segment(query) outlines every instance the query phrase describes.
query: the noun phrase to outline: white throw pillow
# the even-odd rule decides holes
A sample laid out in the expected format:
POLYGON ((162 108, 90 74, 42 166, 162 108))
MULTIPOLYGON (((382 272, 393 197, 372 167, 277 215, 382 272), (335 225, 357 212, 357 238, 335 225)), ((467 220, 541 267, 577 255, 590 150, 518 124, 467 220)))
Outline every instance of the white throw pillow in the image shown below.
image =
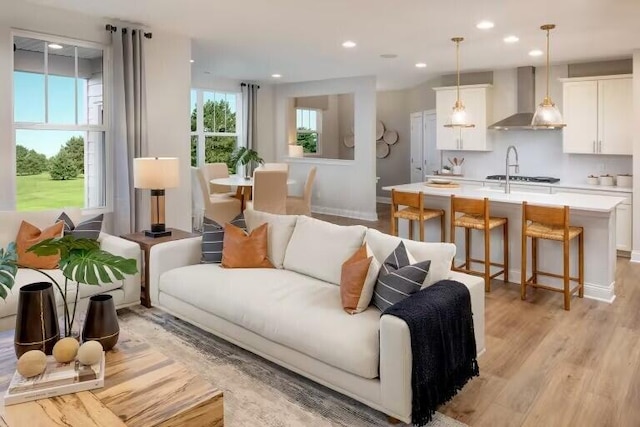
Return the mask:
POLYGON ((451 271, 451 264, 456 252, 456 245, 448 243, 418 242, 389 235, 373 229, 368 229, 366 235, 365 240, 370 247, 376 258, 382 262, 394 251, 401 241, 403 241, 408 252, 418 262, 429 260, 431 261, 429 272, 424 282, 423 288, 431 285, 441 280, 448 279, 451 271))
POLYGON ((264 223, 268 223, 267 252, 268 258, 275 268, 282 269, 286 251, 288 245, 296 224, 297 219, 297 215, 282 215, 274 214, 258 211, 251 209, 245 209, 244 214, 245 222, 249 233, 264 223))
POLYGON ((336 285, 340 284, 342 264, 357 250, 362 246, 367 228, 363 226, 340 226, 305 216, 299 216, 284 258, 284 268, 296 272, 310 276, 336 285))

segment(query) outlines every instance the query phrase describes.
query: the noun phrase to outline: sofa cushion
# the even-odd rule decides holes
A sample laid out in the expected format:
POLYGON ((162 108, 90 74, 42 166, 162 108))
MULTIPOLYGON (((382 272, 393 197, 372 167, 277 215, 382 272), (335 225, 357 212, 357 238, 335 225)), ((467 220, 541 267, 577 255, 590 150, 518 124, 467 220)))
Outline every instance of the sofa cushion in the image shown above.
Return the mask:
POLYGON ((350 316, 341 307, 339 287, 290 271, 278 269, 225 269, 217 264, 198 264, 166 271, 159 278, 160 302, 163 293, 245 328, 264 337, 333 366, 366 378, 378 377, 380 311, 373 307, 356 316, 350 316))
POLYGON ((203 224, 203 228, 201 248, 201 263, 220 263, 222 260, 222 254, 224 238, 224 227, 212 220, 205 218, 203 224))
POLYGON ((451 271, 451 264, 456 252, 456 246, 450 243, 442 243, 420 242, 404 239, 386 234, 373 229, 368 229, 366 235, 365 240, 369 245, 377 259, 382 262, 396 249, 400 242, 404 242, 405 246, 410 254, 418 262, 429 260, 431 262, 428 274, 424 282, 424 287, 428 286, 441 280, 448 279, 451 271))
POLYGON ((307 275, 323 281, 339 285, 340 281, 342 264, 357 250, 362 246, 366 228, 362 226, 340 226, 305 216, 299 216, 286 252, 283 265, 285 269, 307 275))
MULTIPOLYGON (((38 282, 51 282, 46 276, 34 270, 19 268, 16 277, 14 286, 5 301, 0 301, 0 318, 16 315, 17 311, 18 297, 20 288, 28 284, 38 282)), ((79 297, 83 298, 121 288, 123 284, 121 280, 114 283, 102 284, 101 286, 81 284, 79 290, 80 290, 79 297)), ((53 270, 44 270, 44 272, 51 276, 64 288, 64 277, 61 270, 55 269, 53 270)), ((69 282, 67 293, 69 302, 75 298, 76 282, 69 282)), ((54 285, 54 291, 58 305, 62 306, 62 299, 60 293, 54 285)), ((62 308, 58 308, 58 314, 60 318, 63 315, 62 308)))
MULTIPOLYGON (((20 226, 23 220, 28 222, 42 229, 55 223, 62 210, 57 210, 35 211, 0 211, 0 247, 5 248, 10 242, 14 242, 20 226)), ((65 211, 74 222, 80 221, 82 216, 80 208, 65 209, 65 211)))
POLYGON ((289 243, 296 224, 297 219, 297 215, 281 215, 258 211, 251 209, 247 209, 244 213, 247 229, 250 233, 259 226, 265 223, 269 224, 268 231, 268 255, 269 259, 274 266, 279 269, 283 268, 283 263, 287 247, 289 243))
POLYGON ((402 241, 398 246, 388 257, 383 264, 374 289, 373 304, 383 312, 388 308, 420 290, 429 271, 430 261, 424 261, 415 263, 402 241))
POLYGON ((226 224, 223 246, 222 260, 221 265, 226 268, 274 268, 267 256, 267 238, 268 224, 265 223, 250 233, 248 234, 243 230, 231 224, 226 224))
POLYGON ((363 244, 342 266, 340 288, 341 300, 343 308, 348 314, 356 314, 366 310, 371 301, 380 268, 380 264, 375 257, 367 244, 363 244))
POLYGON ((60 254, 44 256, 39 256, 33 252, 29 252, 28 249, 35 245, 48 239, 61 237, 63 232, 64 222, 60 221, 41 230, 36 226, 26 221, 23 221, 16 237, 16 245, 17 261, 18 265, 31 268, 48 269, 53 269, 57 267, 60 260, 60 254))
POLYGON ((81 222, 76 225, 70 217, 64 212, 62 212, 56 221, 64 221, 64 235, 71 235, 77 238, 83 238, 97 240, 101 232, 104 218, 104 214, 101 214, 81 222))

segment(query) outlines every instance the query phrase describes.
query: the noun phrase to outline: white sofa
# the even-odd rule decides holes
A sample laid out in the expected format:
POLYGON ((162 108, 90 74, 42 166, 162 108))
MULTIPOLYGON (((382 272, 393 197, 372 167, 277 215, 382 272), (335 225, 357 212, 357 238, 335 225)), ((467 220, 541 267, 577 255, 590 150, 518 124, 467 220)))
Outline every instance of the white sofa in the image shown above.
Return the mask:
MULTIPOLYGON (((116 308, 120 308, 140 304, 140 273, 128 277, 124 280, 99 286, 80 284, 78 306, 80 311, 87 305, 90 296, 103 293, 112 295, 116 308)), ((49 210, 45 211, 24 212, 18 211, 0 211, 0 248, 6 248, 9 243, 15 241, 21 222, 25 220, 42 229, 53 224, 63 210, 49 210)), ((34 270, 19 268, 14 286, 6 300, 0 302, 0 331, 15 328, 19 288, 30 283, 39 282, 51 282, 46 276, 34 270)), ((101 232, 99 240, 102 249, 116 255, 137 260, 138 270, 141 269, 141 254, 139 245, 129 241, 101 232)), ((80 209, 63 209, 76 225, 83 220, 80 209)), ((60 270, 43 270, 48 274, 55 278, 60 284, 64 284, 64 277, 60 270)), ((62 315, 63 301, 58 291, 54 287, 58 308, 58 316, 62 315)), ((75 282, 68 290, 68 299, 71 303, 75 297, 75 282)))
MULTIPOLYGON (((382 314, 373 305, 360 314, 349 315, 341 307, 339 281, 342 262, 366 241, 379 261, 384 261, 402 239, 360 226, 342 227, 306 217, 261 214, 267 221, 252 219, 251 211, 245 211, 249 230, 263 222, 269 222, 269 258, 277 269, 226 269, 217 264, 201 264, 201 238, 195 238, 154 245, 150 255, 150 290, 152 304, 184 320, 293 371, 407 423, 411 421, 411 381, 412 357, 408 325, 398 318, 382 314)), ((417 261, 432 259, 429 281, 452 278, 465 284, 470 290, 474 320, 477 349, 480 354, 484 349, 484 284, 481 278, 449 271, 451 260, 455 254, 455 246, 447 243, 425 243, 405 240, 406 247, 417 261)))

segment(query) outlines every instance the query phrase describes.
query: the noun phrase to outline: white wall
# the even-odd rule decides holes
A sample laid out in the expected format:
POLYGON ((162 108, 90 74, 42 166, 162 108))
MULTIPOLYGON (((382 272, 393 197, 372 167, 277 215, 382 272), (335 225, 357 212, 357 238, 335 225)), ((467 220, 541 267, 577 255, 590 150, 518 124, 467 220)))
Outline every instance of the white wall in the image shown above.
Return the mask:
POLYGON ((285 161, 287 154, 287 108, 291 97, 347 93, 354 93, 355 160, 313 159, 290 159, 290 176, 297 181, 299 188, 304 182, 309 169, 314 166, 318 168, 312 203, 315 211, 371 220, 377 220, 375 192, 375 149, 376 83, 375 77, 349 78, 277 85, 276 90, 276 121, 275 146, 277 158, 285 161))
POLYGON ((636 262, 640 262, 640 49, 633 52, 633 70, 635 71, 633 77, 633 90, 634 108, 633 115, 634 119, 633 160, 633 186, 634 190, 633 197, 633 242, 632 261, 636 262))

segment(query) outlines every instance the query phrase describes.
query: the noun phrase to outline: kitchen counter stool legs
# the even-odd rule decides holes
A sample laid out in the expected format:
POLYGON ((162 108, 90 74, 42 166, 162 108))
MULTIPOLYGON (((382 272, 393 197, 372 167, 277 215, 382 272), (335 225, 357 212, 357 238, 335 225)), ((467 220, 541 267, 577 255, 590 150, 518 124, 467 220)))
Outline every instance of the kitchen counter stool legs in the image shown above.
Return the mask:
POLYGON ((508 240, 508 218, 489 217, 489 202, 487 198, 481 200, 456 197, 452 194, 450 216, 451 224, 450 237, 451 243, 455 243, 455 235, 456 227, 464 228, 465 234, 465 262, 457 267, 453 260, 452 270, 483 277, 485 281, 485 292, 491 292, 491 279, 503 274, 504 281, 508 282, 509 263, 508 258, 509 251, 508 240), (503 263, 491 262, 490 231, 498 226, 503 226, 503 263), (483 231, 484 237, 484 260, 471 258, 471 233, 473 229, 483 231), (484 271, 472 270, 472 263, 480 263, 484 265, 484 271), (492 274, 491 266, 503 268, 492 274), (456 215, 461 212, 461 216, 456 215))
POLYGON ((532 206, 523 201, 522 210, 522 255, 521 278, 521 299, 526 300, 527 286, 564 293, 564 310, 570 310, 571 296, 577 291, 580 298, 584 297, 584 229, 580 227, 569 226, 569 207, 559 208, 532 206), (552 240, 561 242, 563 246, 563 275, 538 270, 538 239, 552 240), (578 277, 570 277, 570 241, 578 237, 578 277), (563 279, 563 288, 556 288, 538 283, 538 275, 563 279), (532 275, 527 280, 527 238, 531 238, 532 260, 532 275), (569 287, 571 280, 578 283, 574 288, 569 287))
POLYGON ((441 242, 445 242, 445 210, 424 208, 424 193, 400 192, 392 189, 391 212, 391 235, 398 236, 398 219, 405 219, 409 221, 409 239, 414 239, 414 221, 417 221, 419 228, 419 237, 420 241, 425 241, 424 228, 424 222, 436 218, 440 217, 441 238, 441 242), (400 206, 406 206, 401 209, 400 206))

